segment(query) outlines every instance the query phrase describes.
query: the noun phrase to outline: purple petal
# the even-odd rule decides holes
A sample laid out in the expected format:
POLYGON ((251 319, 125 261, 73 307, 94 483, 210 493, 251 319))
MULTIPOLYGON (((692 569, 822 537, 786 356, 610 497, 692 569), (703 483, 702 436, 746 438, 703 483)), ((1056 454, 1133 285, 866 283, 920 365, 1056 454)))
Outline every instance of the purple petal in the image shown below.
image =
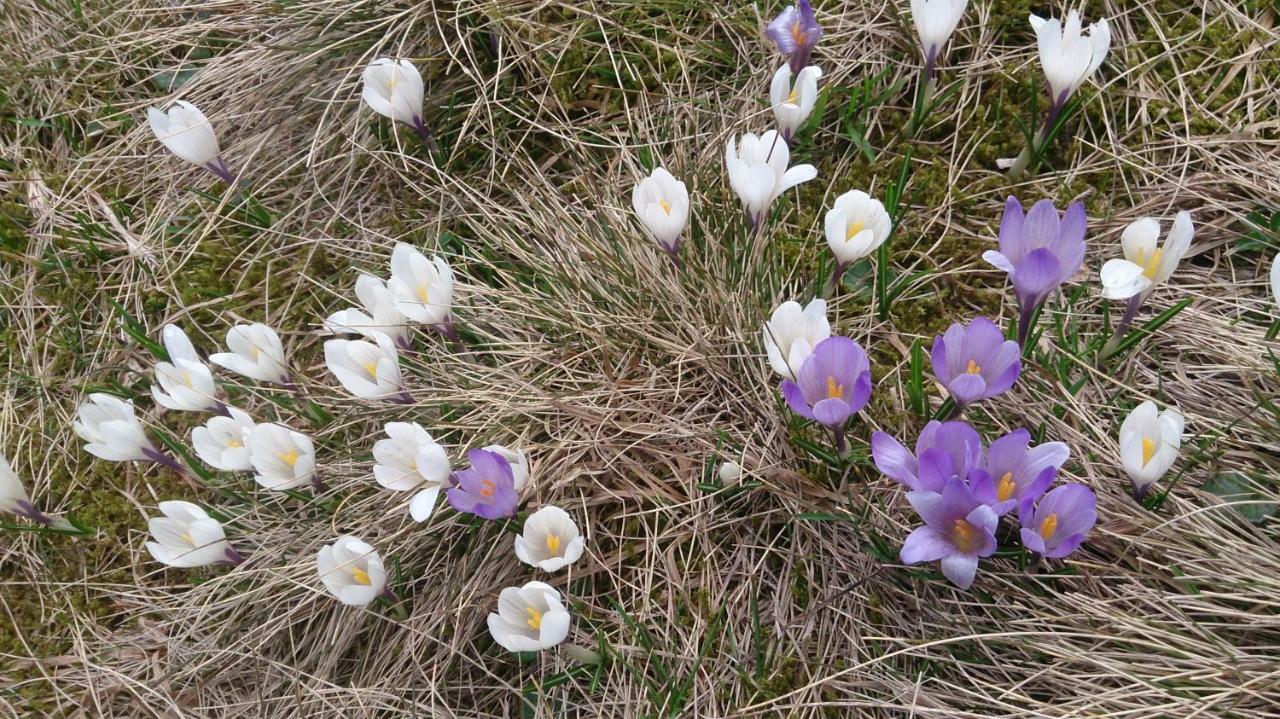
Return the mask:
POLYGON ((963 511, 954 511, 942 495, 936 492, 920 490, 913 490, 906 494, 907 500, 928 526, 947 529, 953 521, 963 515, 963 511))
POLYGON ((1055 545, 1040 552, 1045 556, 1051 558, 1059 558, 1064 557, 1074 552, 1083 542, 1086 535, 1083 533, 1078 533, 1068 537, 1055 545))
POLYGON ((1049 246, 1057 237, 1060 221, 1059 214, 1052 201, 1047 198, 1034 204, 1027 214, 1024 224, 1023 233, 1028 251, 1049 246))
POLYGON ((851 408, 851 413, 857 413, 866 405, 870 398, 872 391, 872 382, 870 372, 866 371, 859 375, 854 383, 847 400, 851 408))
POLYGON ((990 378, 985 389, 985 397, 992 397, 1009 389, 1016 381, 1020 373, 1020 348, 1014 340, 1003 342, 997 354, 991 361, 991 373, 983 372, 984 376, 990 378))
POLYGON ((1029 252, 1024 241, 1024 214, 1022 206, 1015 197, 1011 196, 1007 199, 1001 222, 999 234, 999 246, 1000 252, 1010 264, 1014 264, 1029 252))
POLYGON ((1022 543, 1027 550, 1042 555, 1046 553, 1046 548, 1044 544, 1043 539, 1038 533, 1030 529, 1024 527, 1020 529, 1020 536, 1022 543))
POLYGON ((978 564, 978 557, 971 555, 953 554, 942 558, 941 567, 943 575, 959 588, 966 590, 973 584, 978 564))
POLYGON ((906 539, 900 552, 900 561, 908 565, 937 560, 955 551, 950 541, 940 532, 926 525, 916 528, 906 539))
POLYGON ((917 484, 912 488, 933 492, 942 492, 950 479, 956 475, 951 458, 945 451, 939 448, 930 448, 921 454, 918 460, 919 466, 917 484))
POLYGON ((870 441, 873 460, 877 468, 885 475, 905 485, 914 487, 918 468, 918 463, 916 457, 894 438, 886 433, 877 431, 873 433, 870 441))
POLYGON ((797 414, 807 419, 813 420, 815 418, 808 404, 805 400, 799 385, 790 380, 783 380, 780 385, 780 390, 788 406, 797 414))
POLYGON ((1028 307, 1037 305, 1055 288, 1061 283, 1061 265, 1058 259, 1050 250, 1041 248, 1032 251, 1016 266, 1011 278, 1016 292, 1028 307))
POLYGON ((993 441, 987 450, 987 468, 994 477, 1001 477, 1007 472, 1015 472, 1023 463, 1030 440, 1030 433, 1025 429, 1018 429, 993 441))
POLYGON ((936 336, 932 346, 930 356, 933 373, 943 384, 947 383, 953 375, 948 369, 947 347, 944 335, 936 336))
POLYGON ((961 405, 967 405, 983 397, 986 384, 981 374, 961 373, 948 383, 947 388, 957 403, 961 405))
POLYGON ((1064 282, 1076 273, 1082 265, 1086 250, 1085 235, 1087 227, 1087 219, 1083 202, 1074 202, 1065 211, 1052 248, 1061 266, 1059 283, 1064 282))
POLYGON ((929 424, 921 436, 921 442, 917 442, 917 455, 930 446, 937 447, 947 452, 951 458, 953 472, 962 477, 967 476, 970 469, 981 462, 982 448, 980 439, 976 431, 964 421, 952 421, 943 423, 934 421, 929 424), (925 432, 929 432, 929 443, 922 446, 925 436, 925 432))
POLYGON ((812 410, 814 419, 823 425, 834 428, 841 428, 854 413, 849 403, 839 398, 828 398, 820 401, 813 406, 812 410))
POLYGON ((990 473, 981 469, 975 469, 968 473, 969 485, 976 500, 984 504, 993 506, 997 504, 997 486, 990 473))

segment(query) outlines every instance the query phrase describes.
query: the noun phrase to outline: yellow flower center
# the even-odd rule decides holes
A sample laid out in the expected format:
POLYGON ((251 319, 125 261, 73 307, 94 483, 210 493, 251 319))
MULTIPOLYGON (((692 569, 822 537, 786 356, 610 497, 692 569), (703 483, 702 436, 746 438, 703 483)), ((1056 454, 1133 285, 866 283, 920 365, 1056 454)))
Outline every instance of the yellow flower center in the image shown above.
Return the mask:
POLYGON ((963 519, 957 519, 953 521, 952 542, 959 551, 965 553, 971 553, 976 549, 978 541, 977 531, 970 523, 963 519))
POLYGON ((353 567, 351 571, 355 582, 367 586, 371 586, 371 580, 367 572, 357 567, 353 567))
POLYGON ((1163 252, 1163 249, 1155 249, 1150 258, 1145 258, 1145 252, 1138 250, 1135 263, 1143 267, 1145 276, 1153 281, 1159 268, 1163 252))
POLYGON ((416 295, 419 301, 424 304, 429 304, 429 296, 427 287, 424 285, 419 285, 416 290, 416 295))
POLYGON ((546 545, 549 552, 555 553, 559 552, 561 545, 561 540, 556 534, 549 534, 546 538, 546 545))
POLYGON ((180 538, 188 544, 194 547, 195 545, 194 539, 187 533, 181 533, 180 538))
POLYGON ((290 467, 294 467, 300 456, 300 453, 296 450, 289 450, 291 451, 277 453, 278 458, 290 467))
POLYGON ((525 611, 528 615, 526 622, 528 626, 535 630, 540 630, 540 626, 543 614, 537 610, 531 607, 526 607, 525 611))
POLYGON ((847 241, 851 239, 860 232, 865 229, 865 223, 859 219, 850 223, 847 228, 845 240, 847 241))
POLYGON ((257 360, 261 354, 261 350, 255 346, 251 346, 250 350, 252 359, 257 360))
POLYGON ((1155 441, 1147 437, 1143 437, 1142 442, 1142 454, 1143 458, 1142 463, 1144 466, 1150 462, 1156 451, 1157 446, 1155 441))
POLYGON ((978 363, 974 360, 970 359, 968 362, 965 370, 967 374, 978 374, 981 372, 981 368, 978 363))
POLYGON ((798 87, 792 89, 789 94, 787 101, 788 104, 798 104, 798 87))
POLYGON ((377 379, 377 362, 374 361, 365 362, 360 364, 366 371, 372 379, 377 379))
POLYGON ((182 381, 185 386, 191 387, 193 383, 191 376, 189 372, 185 370, 181 371, 182 377, 182 381))
POLYGON ((1013 494, 1017 487, 1013 479, 1012 472, 1006 472, 1001 478, 997 490, 998 501, 1007 501, 1013 494))
POLYGON ((805 45, 806 37, 800 22, 796 19, 791 28, 791 34, 793 39, 797 45, 805 45))
POLYGON ((669 203, 664 199, 658 199, 658 203, 665 214, 670 215, 671 209, 669 203))
POLYGON ((484 497, 491 497, 495 494, 496 486, 493 481, 486 479, 481 481, 481 487, 480 494, 484 497))
POLYGON ((1056 513, 1051 513, 1042 520, 1039 530, 1040 537, 1047 539, 1052 537, 1057 528, 1058 522, 1058 517, 1056 513))
POLYGON ((228 449, 236 448, 240 448, 244 446, 242 442, 236 439, 232 438, 227 441, 226 445, 228 449))
POLYGON ((827 379, 827 398, 842 399, 844 394, 844 387, 836 382, 835 378, 829 376, 827 379))

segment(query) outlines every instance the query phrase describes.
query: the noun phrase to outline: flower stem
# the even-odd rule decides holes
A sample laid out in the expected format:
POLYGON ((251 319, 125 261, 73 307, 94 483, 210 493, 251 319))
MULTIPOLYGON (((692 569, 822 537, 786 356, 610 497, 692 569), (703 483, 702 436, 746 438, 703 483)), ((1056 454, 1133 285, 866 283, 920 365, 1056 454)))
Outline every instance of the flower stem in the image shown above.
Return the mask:
POLYGON ((425 125, 421 117, 413 116, 411 125, 416 133, 427 146, 429 151, 433 153, 438 150, 438 146, 431 132, 425 125))
POLYGON ((1115 350, 1128 331, 1133 321, 1140 310, 1145 298, 1140 293, 1130 298, 1123 314, 1112 336, 1104 346, 1101 353, 1101 357, 1107 357, 1115 350))
POLYGON ((452 344, 460 351, 466 351, 467 347, 457 332, 451 319, 446 319, 441 323, 433 327, 438 331, 452 344))
POLYGON ((46 527, 52 526, 53 521, 51 518, 45 515, 37 508, 29 502, 24 500, 18 500, 16 513, 26 517, 32 521, 46 527))
POLYGON ((838 456, 843 456, 847 450, 847 444, 843 427, 836 427, 833 428, 835 447, 838 456))
POLYGON ((225 563, 232 566, 237 566, 245 561, 243 556, 238 553, 235 549, 228 546, 225 551, 225 563))
POLYGON ((144 448, 143 451, 147 458, 180 474, 186 474, 186 468, 171 456, 159 450, 152 448, 144 448))
POLYGON ((832 274, 827 283, 826 287, 825 296, 829 297, 835 294, 839 288, 839 284, 840 280, 848 269, 848 264, 837 260, 832 274))
POLYGON ((205 168, 213 174, 221 179, 229 185, 235 187, 237 183, 235 174, 227 167, 225 162, 220 156, 206 164, 205 168))

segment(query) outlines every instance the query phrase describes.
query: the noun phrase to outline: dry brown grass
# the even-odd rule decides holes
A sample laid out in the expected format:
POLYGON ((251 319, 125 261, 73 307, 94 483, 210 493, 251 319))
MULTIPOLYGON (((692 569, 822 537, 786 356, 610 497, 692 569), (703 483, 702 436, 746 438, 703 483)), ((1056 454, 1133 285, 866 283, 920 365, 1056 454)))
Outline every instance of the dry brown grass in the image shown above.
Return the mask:
MULTIPOLYGON (((821 177, 790 196, 759 242, 746 237, 721 166, 724 139, 769 125, 761 99, 776 61, 758 31, 775 8, 654 0, 644 2, 439 4, 348 0, 266 3, 123 0, 78 4, 17 0, 4 7, 3 173, 8 187, 0 268, 5 370, 0 444, 48 511, 73 511, 101 530, 89 540, 8 532, 0 542, 1 715, 76 717, 333 717, 518 716, 565 716, 1260 717, 1280 714, 1280 556, 1275 519, 1255 526, 1200 486, 1221 471, 1249 470, 1265 477, 1258 501, 1277 501, 1277 419, 1256 403, 1278 391, 1261 262, 1275 253, 1244 245, 1247 213, 1280 208, 1275 14, 1242 3, 1090 2, 1087 17, 1111 16, 1115 46, 1071 139, 1055 146, 1054 167, 1011 190, 1024 200, 1085 198, 1092 218, 1086 294, 1054 313, 1092 337, 1103 322, 1095 275, 1130 219, 1190 208, 1199 227, 1192 258, 1154 298, 1144 319, 1189 295, 1195 302, 1130 356, 1099 369, 1049 327, 1019 387, 971 416, 986 438, 1025 425, 1073 447, 1065 475, 1100 494, 1100 524, 1079 554, 1031 577, 1011 557, 985 560, 973 592, 877 558, 873 537, 896 547, 916 520, 898 488, 862 459, 873 427, 912 438, 924 421, 906 409, 907 346, 982 311, 1012 318, 999 278, 982 263, 1009 188, 993 162, 1020 149, 1017 124, 1038 74, 1024 1, 975 0, 954 41, 943 83, 955 87, 919 138, 902 138, 916 57, 895 10, 876 3, 817 3, 828 32, 819 54, 829 87, 854 85, 888 67, 909 85, 865 114, 874 163, 844 137, 839 93, 800 147, 821 177), (253 505, 228 505, 215 493, 157 470, 93 462, 70 432, 69 419, 86 388, 113 382, 143 394, 152 357, 125 335, 113 299, 151 330, 176 321, 207 351, 236 320, 265 320, 281 328, 306 392, 336 418, 313 433, 336 512, 258 491, 253 505), (420 420, 460 458, 465 448, 499 441, 524 446, 535 464, 526 507, 555 503, 575 513, 589 539, 585 560, 550 580, 570 597, 575 645, 610 648, 606 666, 581 668, 562 647, 522 662, 493 645, 483 625, 500 589, 537 576, 512 556, 510 530, 441 511, 425 527, 410 522, 401 497, 372 483, 370 448, 386 420, 420 420), (927 271, 880 322, 865 293, 848 290, 831 306, 835 327, 873 349, 876 399, 854 429, 854 462, 833 470, 793 440, 824 441, 783 414, 758 341, 759 324, 781 299, 806 299, 822 278, 821 209, 853 187, 882 192, 909 146, 915 158, 906 219, 892 249, 895 271, 927 271), (461 279, 457 315, 473 351, 455 355, 426 333, 403 361, 417 404, 408 410, 350 399, 322 367, 319 318, 344 305, 358 270, 381 271, 396 239, 450 254, 461 279), (151 78, 175 67, 199 68, 181 95, 203 107, 273 223, 255 227, 219 184, 165 154, 144 125, 144 107, 166 99, 151 78), (1175 489, 1157 512, 1132 503, 1116 457, 1115 432, 1128 407, 1145 397, 1181 407, 1191 436, 1175 489), (167 497, 225 505, 232 542, 251 562, 233 571, 166 571, 145 555, 145 518, 167 497), (374 120, 358 102, 359 69, 380 54, 411 56, 427 77, 429 113, 445 149, 432 158, 411 135, 374 120), (312 562, 317 547, 346 531, 364 537, 400 567, 397 608, 345 609, 322 592, 312 562), (693 234, 679 278, 630 219, 629 193, 647 150, 694 191, 693 234), (752 485, 710 491, 698 485, 723 456, 740 460, 752 485)), ((234 402, 259 418, 307 424, 262 390, 223 376, 234 402)), ((192 418, 153 410, 144 397, 147 421, 185 438, 192 418)))

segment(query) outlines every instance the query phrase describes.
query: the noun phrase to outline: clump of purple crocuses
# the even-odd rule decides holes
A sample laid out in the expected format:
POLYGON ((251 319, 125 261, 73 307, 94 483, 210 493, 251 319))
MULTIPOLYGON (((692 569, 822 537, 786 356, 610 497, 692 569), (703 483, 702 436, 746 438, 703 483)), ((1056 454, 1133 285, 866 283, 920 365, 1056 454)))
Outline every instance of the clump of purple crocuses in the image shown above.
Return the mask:
POLYGON ((1032 553, 1034 566, 1041 557, 1062 558, 1076 550, 1096 521, 1096 496, 1084 484, 1067 484, 1046 492, 1070 454, 1062 442, 1047 442, 1032 447, 1030 432, 1020 428, 996 440, 985 451, 977 432, 965 422, 931 422, 926 426, 917 440, 914 454, 887 433, 877 432, 871 437, 872 457, 879 471, 909 488, 907 499, 926 523, 907 537, 899 557, 906 564, 940 561, 943 574, 963 590, 973 583, 979 559, 993 554, 997 547, 996 531, 1001 517, 1017 509, 1022 545, 1032 553))
POLYGON ((832 336, 818 343, 797 373, 795 382, 789 379, 781 381, 780 390, 789 407, 800 416, 816 421, 833 430, 837 452, 842 453, 846 450, 845 429, 850 419, 864 407, 870 398, 872 387, 869 359, 858 343, 848 337, 832 336))
POLYGON ((445 491, 451 505, 459 512, 468 513, 490 520, 514 516, 518 503, 518 494, 514 487, 514 476, 511 464, 501 455, 490 450, 477 449, 468 451, 468 458, 471 464, 470 469, 454 472, 452 478, 454 486, 445 491))
POLYGON ((999 327, 986 318, 977 317, 968 325, 954 324, 942 335, 936 337, 931 350, 931 361, 935 376, 947 389, 955 403, 957 417, 969 404, 1003 393, 1013 385, 1019 375, 1021 366, 1019 345, 1013 341, 1005 339, 999 327))
POLYGON ((823 32, 816 19, 813 9, 807 0, 800 0, 795 4, 786 8, 770 22, 766 29, 766 34, 776 45, 779 51, 787 57, 792 74, 798 75, 802 69, 809 65, 813 48, 821 37, 823 32))

